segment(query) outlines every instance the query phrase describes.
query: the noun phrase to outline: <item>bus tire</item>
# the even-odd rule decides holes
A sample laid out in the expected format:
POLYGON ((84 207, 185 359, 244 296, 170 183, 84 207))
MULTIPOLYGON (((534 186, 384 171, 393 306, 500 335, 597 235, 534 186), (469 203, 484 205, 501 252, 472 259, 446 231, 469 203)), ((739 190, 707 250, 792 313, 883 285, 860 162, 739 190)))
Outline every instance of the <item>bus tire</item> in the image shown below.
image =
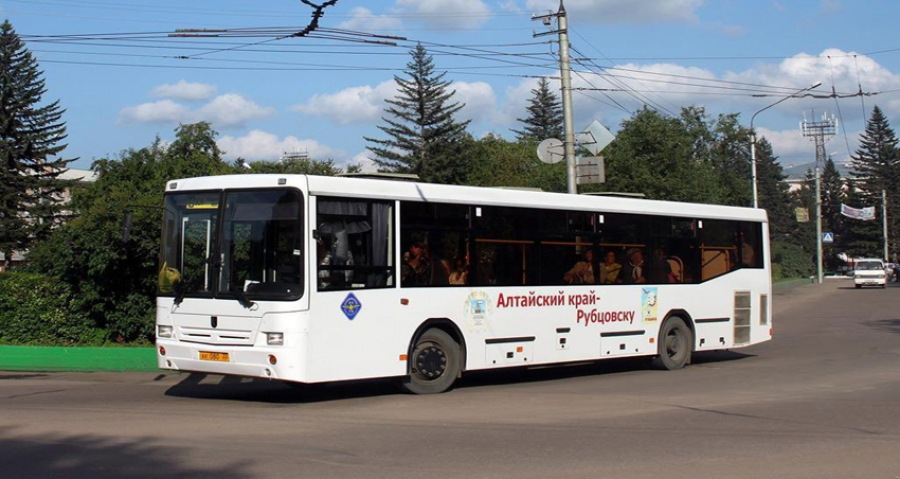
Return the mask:
POLYGON ((451 387, 460 373, 461 351, 459 344, 448 334, 440 329, 433 328, 425 331, 417 338, 412 348, 409 358, 409 376, 401 383, 404 389, 414 394, 431 394, 442 393, 451 387))
POLYGON ((693 339, 691 330, 681 318, 673 316, 668 319, 660 330, 658 341, 658 353, 653 362, 655 368, 663 370, 676 370, 684 368, 690 362, 693 346, 693 339))

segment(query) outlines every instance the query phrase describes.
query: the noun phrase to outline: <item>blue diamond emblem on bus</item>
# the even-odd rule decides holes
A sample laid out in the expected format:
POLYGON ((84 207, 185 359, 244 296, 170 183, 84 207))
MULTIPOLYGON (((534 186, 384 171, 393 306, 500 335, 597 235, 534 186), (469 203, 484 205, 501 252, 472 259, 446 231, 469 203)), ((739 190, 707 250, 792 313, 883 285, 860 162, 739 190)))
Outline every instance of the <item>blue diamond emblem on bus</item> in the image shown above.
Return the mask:
POLYGON ((357 297, 351 292, 344 300, 341 304, 341 309, 350 321, 354 320, 357 315, 361 309, 361 304, 357 297))

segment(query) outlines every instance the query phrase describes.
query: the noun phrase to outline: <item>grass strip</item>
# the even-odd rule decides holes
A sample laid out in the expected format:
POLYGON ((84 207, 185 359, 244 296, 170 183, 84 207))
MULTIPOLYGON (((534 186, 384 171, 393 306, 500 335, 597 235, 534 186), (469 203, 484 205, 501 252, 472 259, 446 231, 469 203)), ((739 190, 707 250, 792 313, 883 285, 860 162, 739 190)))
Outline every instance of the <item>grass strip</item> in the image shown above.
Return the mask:
POLYGON ((11 371, 71 371, 86 372, 103 371, 126 372, 152 372, 157 371, 156 353, 155 348, 133 347, 57 347, 35 346, 0 346, 0 370, 11 371))

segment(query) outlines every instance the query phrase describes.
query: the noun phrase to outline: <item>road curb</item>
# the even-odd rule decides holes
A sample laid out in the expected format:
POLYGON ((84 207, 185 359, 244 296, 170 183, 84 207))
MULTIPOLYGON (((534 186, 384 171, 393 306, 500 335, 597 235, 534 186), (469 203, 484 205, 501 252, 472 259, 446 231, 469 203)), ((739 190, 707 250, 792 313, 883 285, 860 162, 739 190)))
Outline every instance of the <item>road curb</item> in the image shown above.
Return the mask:
POLYGON ((807 284, 812 284, 808 278, 798 278, 796 279, 774 283, 773 284, 773 291, 781 291, 802 285, 807 284))
POLYGON ((151 372, 158 371, 155 352, 155 348, 97 347, 55 347, 33 346, 0 346, 0 370, 13 371, 67 371, 90 372, 94 371, 121 372, 151 372))

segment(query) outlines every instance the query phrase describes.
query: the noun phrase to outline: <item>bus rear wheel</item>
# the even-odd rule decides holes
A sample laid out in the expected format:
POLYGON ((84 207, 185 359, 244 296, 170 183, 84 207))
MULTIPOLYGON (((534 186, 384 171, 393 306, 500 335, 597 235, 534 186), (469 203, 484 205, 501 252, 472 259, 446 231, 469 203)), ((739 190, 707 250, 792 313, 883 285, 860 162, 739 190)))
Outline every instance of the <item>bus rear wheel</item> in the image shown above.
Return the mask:
POLYGON ((690 361, 693 347, 693 339, 691 331, 682 318, 672 317, 665 322, 659 333, 658 346, 658 355, 654 361, 654 365, 657 369, 670 370, 676 370, 684 368, 690 361))
POLYGON ((410 375, 401 385, 408 391, 415 394, 434 394, 444 392, 452 386, 460 372, 460 364, 461 352, 459 344, 447 333, 439 329, 428 329, 416 340, 408 359, 410 375))

